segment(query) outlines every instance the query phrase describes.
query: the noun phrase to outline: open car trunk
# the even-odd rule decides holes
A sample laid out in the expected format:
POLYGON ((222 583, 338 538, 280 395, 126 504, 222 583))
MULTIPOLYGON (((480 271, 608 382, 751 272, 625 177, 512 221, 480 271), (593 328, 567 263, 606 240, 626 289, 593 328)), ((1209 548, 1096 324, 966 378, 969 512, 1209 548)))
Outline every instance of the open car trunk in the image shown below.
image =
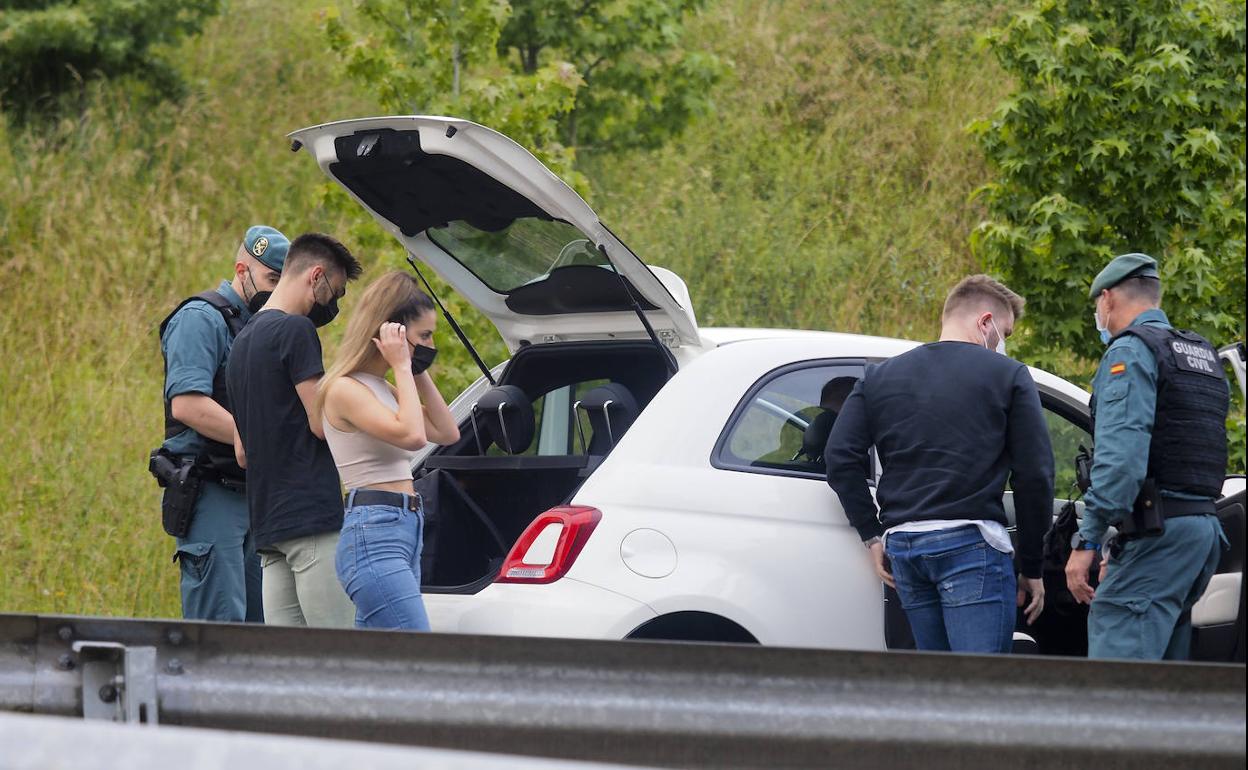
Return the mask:
POLYGON ((633 396, 638 414, 668 379, 665 361, 653 346, 640 340, 536 345, 520 349, 499 378, 499 386, 479 400, 484 404, 494 391, 507 391, 525 399, 533 423, 529 440, 510 445, 489 422, 490 414, 481 410, 460 420, 460 441, 431 453, 415 470, 417 490, 424 499, 426 516, 422 566, 422 590, 428 593, 475 593, 494 580, 510 548, 534 519, 552 507, 566 504, 632 424, 617 415, 613 430, 606 430, 584 408, 596 391, 609 387, 633 396))
POLYGON ((671 272, 644 264, 601 220, 583 199, 519 144, 489 128, 461 119, 436 116, 396 116, 337 121, 292 132, 295 149, 306 147, 324 173, 376 219, 415 258, 431 268, 494 324, 511 352, 525 346, 580 340, 645 339, 653 332, 669 348, 701 344, 685 282, 671 272))
MULTIPOLYGON (((422 559, 422 589, 431 592, 474 593, 495 578, 510 547, 538 514, 567 501, 583 481, 584 463, 565 463, 536 467, 534 463, 506 465, 490 461, 511 458, 472 458, 480 463, 456 463, 453 468, 433 467, 417 481, 417 490, 424 500, 426 513, 422 559)), ((430 465, 439 465, 436 458, 430 465)))

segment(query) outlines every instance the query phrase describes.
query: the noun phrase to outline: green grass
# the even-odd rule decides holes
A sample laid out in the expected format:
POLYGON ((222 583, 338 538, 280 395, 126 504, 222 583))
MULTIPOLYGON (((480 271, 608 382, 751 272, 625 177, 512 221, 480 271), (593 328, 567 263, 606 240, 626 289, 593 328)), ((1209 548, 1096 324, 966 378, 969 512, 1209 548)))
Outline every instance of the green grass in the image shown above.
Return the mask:
POLYGON ((727 2, 708 14, 694 35, 734 63, 734 74, 717 95, 718 113, 660 151, 588 160, 595 204, 606 221, 647 261, 671 268, 688 280, 700 323, 828 329, 921 338, 937 331, 940 306, 949 286, 974 266, 966 238, 982 213, 966 199, 988 177, 981 158, 961 127, 990 108, 1008 87, 988 58, 973 51, 973 36, 998 13, 985 3, 789 2, 778 3, 727 2))
MULTIPOLYGON (((0 458, 0 611, 178 616, 179 605, 171 542, 159 526, 159 492, 144 466, 161 433, 161 366, 155 326, 179 298, 214 285, 231 271, 233 252, 245 226, 264 221, 293 234, 311 229, 342 235, 370 269, 402 266, 402 251, 330 189, 306 153, 291 154, 283 135, 303 125, 379 112, 362 88, 342 80, 315 26, 315 1, 280 10, 258 0, 239 0, 178 54, 192 80, 192 95, 182 103, 150 109, 128 99, 125 84, 99 86, 81 120, 0 136, 0 458), (246 44, 263 29, 265 46, 246 44)), ((973 36, 1001 14, 991 2, 845 0, 841 2, 718 0, 691 26, 688 40, 729 58, 735 69, 715 93, 719 111, 661 150, 612 156, 582 153, 594 204, 608 224, 648 262, 671 268, 687 279, 701 324, 829 329, 922 338, 935 334, 943 294, 954 280, 975 268, 966 239, 981 213, 966 196, 989 175, 962 125, 989 110, 1009 87, 991 61, 972 47, 973 36)), ((438 376, 443 392, 454 393, 477 376, 467 355, 444 329, 438 376)), ((492 363, 505 353, 488 324, 455 296, 444 296, 492 363)), ((326 334, 327 357, 341 328, 336 323, 326 334)))
POLYGON ((320 172, 304 157, 292 156, 282 135, 295 127, 372 110, 335 76, 331 61, 301 52, 321 50, 309 8, 294 14, 257 2, 238 2, 180 53, 194 79, 190 99, 153 110, 127 102, 122 85, 100 88, 82 119, 0 138, 0 265, 4 278, 0 290, 0 458, 0 551, 6 563, 0 578, 0 610, 162 616, 179 615, 176 567, 171 564, 171 542, 159 526, 159 491, 145 469, 147 453, 161 438, 160 359, 155 326, 178 298, 214 285, 232 271, 232 256, 244 228, 253 221, 278 222, 289 232, 346 227, 316 207, 320 172), (284 46, 241 46, 257 30, 283 30, 284 46))

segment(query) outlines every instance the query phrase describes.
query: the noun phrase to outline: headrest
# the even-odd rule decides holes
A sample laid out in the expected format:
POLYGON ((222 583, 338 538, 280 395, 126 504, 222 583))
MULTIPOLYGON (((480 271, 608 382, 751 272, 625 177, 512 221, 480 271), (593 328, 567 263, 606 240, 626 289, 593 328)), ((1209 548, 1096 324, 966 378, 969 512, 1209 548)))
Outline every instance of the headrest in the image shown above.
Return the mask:
POLYGON ((474 417, 482 438, 491 440, 505 452, 513 455, 523 453, 531 445, 535 432, 535 418, 532 403, 523 390, 513 385, 501 385, 493 388, 481 397, 474 406, 474 417))
POLYGON ((837 416, 836 412, 829 410, 823 410, 808 425, 803 433, 802 442, 802 453, 812 460, 818 460, 823 456, 829 436, 837 416))
POLYGON ((589 391, 579 402, 579 408, 587 412, 593 432, 589 454, 603 453, 617 442, 636 419, 640 411, 635 398, 626 386, 618 383, 609 383, 589 391))

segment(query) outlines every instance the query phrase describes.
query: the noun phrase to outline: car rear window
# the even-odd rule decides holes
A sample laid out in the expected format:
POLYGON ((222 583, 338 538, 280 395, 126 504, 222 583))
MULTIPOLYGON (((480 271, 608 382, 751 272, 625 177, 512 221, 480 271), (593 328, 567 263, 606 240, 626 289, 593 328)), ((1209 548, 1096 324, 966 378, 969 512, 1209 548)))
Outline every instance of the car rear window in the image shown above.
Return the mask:
POLYGON ((525 217, 516 219, 501 229, 491 231, 478 228, 463 220, 453 221, 445 226, 428 228, 427 233, 431 240, 462 264, 493 291, 504 294, 543 279, 557 268, 573 265, 591 265, 610 269, 608 261, 576 227, 561 221, 525 217))

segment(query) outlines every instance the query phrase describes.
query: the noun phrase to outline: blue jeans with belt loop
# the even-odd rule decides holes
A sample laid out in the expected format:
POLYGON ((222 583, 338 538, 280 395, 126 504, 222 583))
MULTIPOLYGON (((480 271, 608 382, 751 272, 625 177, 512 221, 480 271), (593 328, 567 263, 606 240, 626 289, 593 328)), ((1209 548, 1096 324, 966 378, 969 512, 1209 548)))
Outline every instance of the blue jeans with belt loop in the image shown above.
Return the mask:
POLYGON ((987 543, 975 525, 928 532, 892 532, 887 535, 886 550, 899 596, 912 630, 918 649, 976 653, 1008 653, 1011 649, 1016 616, 1016 580, 1011 556, 997 550, 987 543))
POLYGON ((341 535, 336 552, 336 568, 339 581, 356 607, 356 627, 424 631, 431 629, 421 594, 420 560, 423 541, 423 500, 418 504, 416 513, 406 508, 410 495, 403 494, 405 506, 379 505, 353 506, 355 490, 349 494, 341 535))

